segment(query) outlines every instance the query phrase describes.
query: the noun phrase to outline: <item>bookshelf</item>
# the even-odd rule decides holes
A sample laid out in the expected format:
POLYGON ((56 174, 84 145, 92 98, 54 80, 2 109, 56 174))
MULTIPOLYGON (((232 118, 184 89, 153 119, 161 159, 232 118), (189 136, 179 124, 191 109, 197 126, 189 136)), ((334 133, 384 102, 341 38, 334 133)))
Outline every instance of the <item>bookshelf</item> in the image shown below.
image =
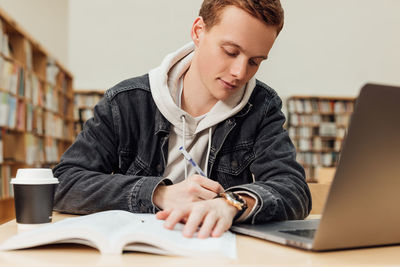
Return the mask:
POLYGON ((320 168, 332 168, 336 167, 345 135, 350 121, 354 106, 355 98, 345 97, 294 96, 293 96, 287 99, 288 120, 287 127, 290 136, 297 150, 297 161, 302 164, 306 172, 306 178, 308 182, 318 182, 318 178, 317 173, 320 168))
POLYGON ((104 96, 104 91, 100 90, 75 90, 74 93, 74 113, 75 125, 74 123, 75 135, 77 135, 82 129, 84 124, 89 118, 93 117, 93 111, 94 107, 100 100, 104 96))
POLYGON ((72 74, 54 58, 36 41, 10 17, 0 8, 0 211, 0 221, 6 216, 10 216, 13 205, 13 190, 9 183, 11 178, 15 176, 18 168, 41 167, 53 167, 59 160, 61 155, 72 143, 74 136, 73 104, 74 99, 72 86, 73 80, 72 74))

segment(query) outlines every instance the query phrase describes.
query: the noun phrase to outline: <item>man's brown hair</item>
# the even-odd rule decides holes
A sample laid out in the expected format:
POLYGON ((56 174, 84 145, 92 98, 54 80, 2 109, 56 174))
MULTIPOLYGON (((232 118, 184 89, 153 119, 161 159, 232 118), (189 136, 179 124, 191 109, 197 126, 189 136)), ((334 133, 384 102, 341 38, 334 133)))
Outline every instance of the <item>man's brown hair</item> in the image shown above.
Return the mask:
POLYGON ((263 21, 266 25, 273 26, 277 28, 277 35, 283 27, 284 21, 284 13, 283 9, 279 0, 204 0, 200 10, 199 14, 203 19, 207 29, 211 29, 214 25, 218 24, 220 19, 220 15, 224 8, 228 6, 235 6, 245 11, 251 15, 263 21))

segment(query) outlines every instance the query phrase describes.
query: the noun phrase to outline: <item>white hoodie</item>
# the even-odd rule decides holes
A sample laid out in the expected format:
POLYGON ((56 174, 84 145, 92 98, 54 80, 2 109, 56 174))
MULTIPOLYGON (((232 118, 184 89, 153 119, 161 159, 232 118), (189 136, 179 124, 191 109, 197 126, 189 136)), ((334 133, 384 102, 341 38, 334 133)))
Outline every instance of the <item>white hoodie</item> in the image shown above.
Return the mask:
POLYGON ((194 168, 187 164, 179 149, 182 145, 188 152, 196 163, 207 173, 207 165, 210 149, 212 132, 215 125, 239 112, 246 104, 255 86, 255 79, 254 77, 242 88, 225 100, 218 101, 208 113, 198 117, 193 117, 189 114, 180 108, 180 101, 183 89, 183 76, 190 66, 194 53, 195 45, 191 42, 175 52, 169 54, 165 57, 160 66, 150 71, 149 76, 151 92, 156 105, 162 114, 171 124, 171 130, 169 138, 168 156, 168 160, 164 175, 175 183, 179 182, 196 173, 194 168))

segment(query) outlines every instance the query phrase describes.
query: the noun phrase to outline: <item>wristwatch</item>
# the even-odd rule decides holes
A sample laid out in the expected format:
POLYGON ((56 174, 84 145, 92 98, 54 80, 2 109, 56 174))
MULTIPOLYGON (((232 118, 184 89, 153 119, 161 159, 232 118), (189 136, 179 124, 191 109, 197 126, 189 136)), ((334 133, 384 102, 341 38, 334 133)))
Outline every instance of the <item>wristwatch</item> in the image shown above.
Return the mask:
POLYGON ((243 198, 238 194, 230 191, 226 191, 222 193, 220 193, 215 197, 218 198, 224 198, 227 203, 232 206, 233 206, 238 209, 238 211, 235 216, 233 220, 234 221, 235 221, 244 213, 247 208, 247 204, 244 198, 243 198))

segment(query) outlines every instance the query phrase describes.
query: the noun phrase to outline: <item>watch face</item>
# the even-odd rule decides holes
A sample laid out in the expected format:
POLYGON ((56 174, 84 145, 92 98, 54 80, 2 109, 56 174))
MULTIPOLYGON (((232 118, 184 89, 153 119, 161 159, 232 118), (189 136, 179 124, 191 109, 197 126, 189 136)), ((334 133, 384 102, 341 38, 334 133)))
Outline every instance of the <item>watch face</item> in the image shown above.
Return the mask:
POLYGON ((230 204, 234 206, 239 210, 246 209, 247 207, 246 201, 239 195, 233 192, 227 191, 229 192, 225 192, 225 194, 223 195, 229 203, 230 204))

